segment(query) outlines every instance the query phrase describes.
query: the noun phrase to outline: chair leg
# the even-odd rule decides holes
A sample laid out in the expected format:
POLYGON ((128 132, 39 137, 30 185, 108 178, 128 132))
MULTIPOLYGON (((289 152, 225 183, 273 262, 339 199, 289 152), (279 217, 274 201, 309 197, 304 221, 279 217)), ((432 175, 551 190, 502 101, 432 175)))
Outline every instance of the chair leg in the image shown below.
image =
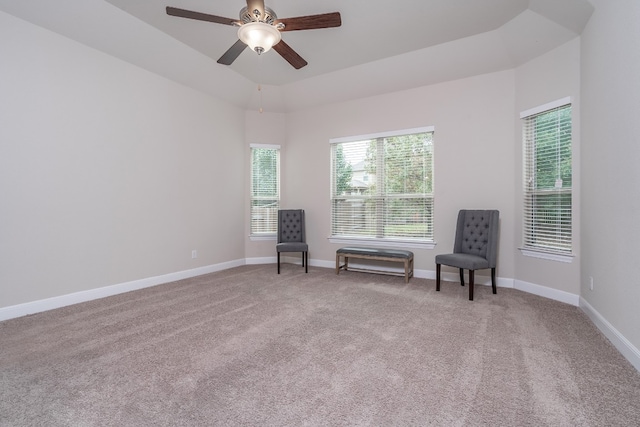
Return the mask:
POLYGON ((474 270, 469 270, 469 300, 472 301, 473 301, 474 286, 474 270))
POLYGON ((465 285, 464 280, 464 269, 460 268, 459 271, 460 276, 460 280, 461 286, 463 286, 465 285))
POLYGON ((277 252, 277 273, 280 274, 280 252, 277 252))
POLYGON ((436 291, 440 291, 440 286, 441 268, 441 264, 436 264, 436 291))
POLYGON ((302 252, 302 267, 306 266, 305 265, 305 252, 302 252))
POLYGON ((495 272, 495 268, 492 268, 491 271, 491 276, 492 288, 493 294, 496 294, 497 292, 496 283, 495 272))
POLYGON ((308 273, 308 252, 305 251, 303 255, 304 259, 305 269, 305 273, 308 273))

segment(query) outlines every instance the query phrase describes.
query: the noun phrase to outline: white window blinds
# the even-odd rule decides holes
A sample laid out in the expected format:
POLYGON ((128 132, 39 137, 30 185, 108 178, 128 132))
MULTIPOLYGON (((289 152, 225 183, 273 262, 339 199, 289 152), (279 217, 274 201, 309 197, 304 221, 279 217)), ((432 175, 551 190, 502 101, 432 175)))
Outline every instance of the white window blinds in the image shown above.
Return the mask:
POLYGON ((331 196, 332 209, 331 218, 331 237, 433 241, 433 128, 425 128, 395 134, 379 135, 370 135, 362 139, 343 141, 332 141, 331 148, 332 164, 331 175, 332 179, 331 196))
POLYGON ((275 235, 277 231, 277 214, 280 203, 280 181, 279 177, 280 173, 280 150, 279 146, 260 145, 256 144, 251 146, 251 206, 250 210, 251 220, 251 235, 255 236, 272 234, 275 235))
POLYGON ((523 210, 523 248, 553 253, 570 254, 572 250, 572 134, 571 106, 566 99, 555 103, 562 104, 543 111, 524 113, 520 116, 523 120, 524 167, 523 188, 524 197, 523 210))

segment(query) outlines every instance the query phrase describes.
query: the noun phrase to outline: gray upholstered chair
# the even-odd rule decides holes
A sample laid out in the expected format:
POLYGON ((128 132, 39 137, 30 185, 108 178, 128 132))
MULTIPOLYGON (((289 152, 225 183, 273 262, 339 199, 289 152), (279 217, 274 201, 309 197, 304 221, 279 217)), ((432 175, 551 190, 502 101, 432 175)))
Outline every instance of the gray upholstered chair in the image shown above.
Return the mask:
POLYGON ((441 264, 459 268, 461 286, 464 286, 464 269, 469 270, 469 300, 473 300, 474 284, 474 271, 481 269, 491 269, 492 294, 496 294, 495 272, 497 261, 499 214, 499 210, 461 210, 458 215, 454 246, 454 253, 437 255, 435 259, 436 265, 436 291, 440 291, 441 264))
POLYGON ((296 210, 278 210, 278 219, 277 242, 276 246, 277 254, 277 271, 280 275, 280 256, 281 252, 302 252, 302 266, 305 267, 305 273, 308 273, 308 246, 305 239, 305 221, 304 210, 298 209, 296 210))

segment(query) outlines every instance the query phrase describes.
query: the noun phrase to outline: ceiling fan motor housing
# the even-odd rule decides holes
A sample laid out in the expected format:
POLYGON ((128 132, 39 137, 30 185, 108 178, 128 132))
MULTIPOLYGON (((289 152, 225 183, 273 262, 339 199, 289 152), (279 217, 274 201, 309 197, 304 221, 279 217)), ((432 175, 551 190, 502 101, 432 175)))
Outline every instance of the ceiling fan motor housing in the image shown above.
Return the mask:
POLYGON ((264 9, 264 16, 260 16, 260 13, 257 9, 253 11, 249 11, 246 6, 241 9, 239 16, 240 19, 244 24, 252 22, 263 22, 272 25, 277 18, 277 16, 273 10, 265 6, 264 9))

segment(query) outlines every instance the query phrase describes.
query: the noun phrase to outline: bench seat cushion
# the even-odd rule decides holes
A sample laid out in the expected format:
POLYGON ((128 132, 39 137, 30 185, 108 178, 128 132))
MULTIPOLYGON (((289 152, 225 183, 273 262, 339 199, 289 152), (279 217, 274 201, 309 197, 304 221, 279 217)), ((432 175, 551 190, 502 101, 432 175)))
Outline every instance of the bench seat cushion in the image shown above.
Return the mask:
POLYGON ((344 247, 335 251, 339 254, 348 254, 368 256, 383 256, 391 258, 408 259, 413 258, 413 252, 405 250, 387 249, 383 249, 360 247, 344 247))

